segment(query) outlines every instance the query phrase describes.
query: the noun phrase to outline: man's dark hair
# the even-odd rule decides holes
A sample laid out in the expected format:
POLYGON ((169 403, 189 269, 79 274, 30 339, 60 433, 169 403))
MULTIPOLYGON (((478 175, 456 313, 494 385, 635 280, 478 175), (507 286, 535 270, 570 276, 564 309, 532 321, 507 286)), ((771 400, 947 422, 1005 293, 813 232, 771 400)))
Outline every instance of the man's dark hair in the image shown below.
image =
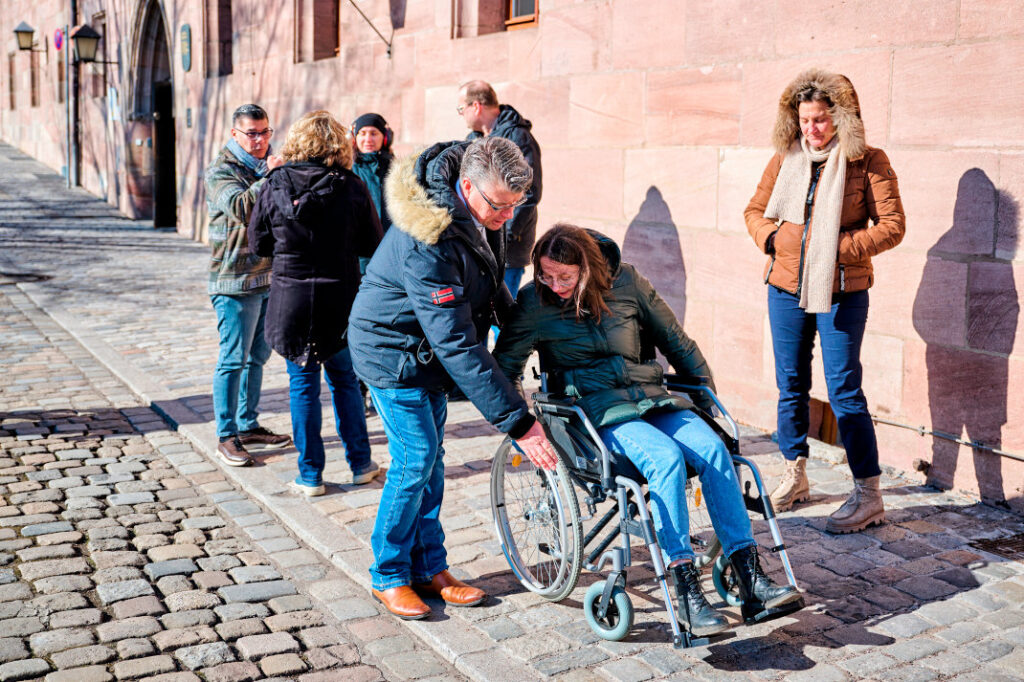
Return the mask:
POLYGON ((237 125, 239 120, 243 118, 248 118, 255 121, 264 120, 268 120, 268 114, 263 108, 255 104, 244 104, 235 110, 232 117, 232 126, 237 125))
POLYGON ((474 80, 463 84, 459 89, 464 89, 466 94, 465 99, 466 104, 471 104, 475 102, 480 102, 483 106, 495 107, 499 105, 499 101, 495 92, 491 85, 482 80, 474 80))

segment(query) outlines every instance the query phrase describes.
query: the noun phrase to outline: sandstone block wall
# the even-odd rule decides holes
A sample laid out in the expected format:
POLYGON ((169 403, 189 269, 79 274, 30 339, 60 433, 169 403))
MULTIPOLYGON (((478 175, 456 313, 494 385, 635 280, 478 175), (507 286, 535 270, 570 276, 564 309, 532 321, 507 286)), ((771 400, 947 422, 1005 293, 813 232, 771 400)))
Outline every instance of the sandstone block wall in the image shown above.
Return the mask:
MULTIPOLYGON (((307 109, 326 107, 346 121, 369 109, 383 113, 395 130, 400 154, 433 141, 463 137, 466 132, 454 109, 457 85, 470 78, 486 78, 531 121, 544 152, 545 188, 540 224, 568 220, 609 232, 659 287, 709 356, 729 405, 746 422, 772 429, 775 410, 774 368, 761 279, 763 259, 746 233, 741 213, 770 155, 769 138, 779 92, 800 69, 816 65, 848 74, 859 91, 869 144, 886 149, 899 176, 909 226, 904 244, 875 260, 876 278, 864 354, 866 392, 874 414, 889 421, 941 431, 1022 455, 1024 446, 1024 325, 1019 302, 1024 280, 1024 251, 1020 244, 1024 173, 1024 5, 1015 0, 864 0, 809 6, 789 0, 758 4, 736 0, 542 0, 536 27, 451 40, 451 0, 367 0, 359 4, 386 36, 395 19, 392 54, 346 2, 341 7, 341 51, 337 58, 295 64, 292 3, 287 0, 234 0, 233 75, 207 80, 202 67, 202 3, 166 0, 162 4, 173 49, 180 231, 203 237, 202 171, 226 136, 230 111, 245 100, 266 105, 278 131, 307 109), (193 69, 182 71, 178 35, 183 23, 192 25, 193 69)), ((907 470, 917 458, 933 463, 929 479, 1024 506, 1024 463, 896 427, 878 425, 884 461, 907 470)), ((125 172, 128 102, 121 101, 122 119, 112 121, 98 101, 84 116, 85 186, 130 210, 123 181, 116 193, 99 178, 125 172)), ((9 110, 3 76, 2 137, 58 168, 62 154, 60 109, 45 98, 41 108, 9 110)), ((124 64, 110 73, 125 93, 134 74, 137 0, 82 0, 85 16, 104 7, 124 64)), ((0 9, 0 29, 7 32, 22 18, 48 29, 60 13, 57 0, 7 0, 0 9)), ((819 370, 814 395, 827 400, 819 370)), ((459 26, 456 35, 475 35, 474 26, 459 26)), ((478 15, 463 9, 458 22, 478 15)))

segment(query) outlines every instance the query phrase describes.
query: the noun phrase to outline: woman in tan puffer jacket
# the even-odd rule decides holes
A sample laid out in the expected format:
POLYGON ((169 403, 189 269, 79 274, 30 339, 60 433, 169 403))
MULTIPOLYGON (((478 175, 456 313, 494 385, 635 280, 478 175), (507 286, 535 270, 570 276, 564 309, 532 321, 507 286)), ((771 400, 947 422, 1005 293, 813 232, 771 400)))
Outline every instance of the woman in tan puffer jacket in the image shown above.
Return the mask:
POLYGON ((866 145, 856 90, 845 76, 814 69, 801 73, 782 93, 773 139, 776 150, 745 212, 746 227, 760 249, 770 257, 765 269, 779 399, 778 430, 780 448, 789 463, 782 482, 771 497, 778 512, 810 497, 806 469, 812 351, 816 332, 820 340, 828 393, 855 481, 854 493, 829 519, 827 530, 840 533, 857 531, 885 520, 878 486, 880 471, 874 429, 861 386, 862 370, 859 357, 868 311, 868 289, 873 283, 872 257, 897 245, 903 239, 905 220, 896 176, 884 151, 866 145))

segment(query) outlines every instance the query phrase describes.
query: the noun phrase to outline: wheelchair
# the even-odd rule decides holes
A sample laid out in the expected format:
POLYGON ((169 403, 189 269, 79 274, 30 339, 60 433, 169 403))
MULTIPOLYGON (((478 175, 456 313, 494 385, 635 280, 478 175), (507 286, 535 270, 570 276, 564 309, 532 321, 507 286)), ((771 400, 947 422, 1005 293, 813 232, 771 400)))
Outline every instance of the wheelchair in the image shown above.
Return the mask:
MULTIPOLYGON (((535 467, 510 438, 505 438, 493 458, 490 481, 492 512, 502 550, 515 576, 525 588, 554 603, 565 599, 576 587, 583 568, 599 573, 610 563, 609 577, 588 587, 583 600, 585 619, 598 637, 613 641, 624 639, 634 624, 634 610, 626 588, 625 569, 631 565, 631 537, 648 548, 657 582, 664 597, 674 648, 707 645, 707 638, 697 638, 679 625, 674 597, 667 579, 667 568, 655 534, 643 476, 625 456, 608 450, 582 409, 569 400, 548 393, 546 376, 542 376, 541 391, 532 395, 534 412, 560 457, 555 470, 548 471, 535 467), (584 535, 583 522, 597 518, 598 505, 608 500, 613 504, 584 535), (580 496, 587 514, 581 516, 580 496), (620 546, 610 546, 621 536, 620 546), (611 524, 608 534, 600 535, 611 524)), ((742 494, 748 512, 759 514, 766 520, 774 545, 768 549, 779 556, 790 586, 798 587, 758 466, 739 454, 739 427, 709 386, 691 384, 674 375, 665 375, 667 390, 692 397, 704 391, 715 405, 728 430, 714 417, 696 407, 692 408, 726 443, 740 479, 741 466, 749 471, 742 494)), ((688 470, 686 484, 693 544, 698 568, 711 567, 713 584, 721 598, 732 607, 740 604, 739 591, 730 565, 713 533, 699 482, 692 470, 688 470)), ((804 607, 803 599, 760 613, 757 621, 769 620, 798 610, 804 607)))

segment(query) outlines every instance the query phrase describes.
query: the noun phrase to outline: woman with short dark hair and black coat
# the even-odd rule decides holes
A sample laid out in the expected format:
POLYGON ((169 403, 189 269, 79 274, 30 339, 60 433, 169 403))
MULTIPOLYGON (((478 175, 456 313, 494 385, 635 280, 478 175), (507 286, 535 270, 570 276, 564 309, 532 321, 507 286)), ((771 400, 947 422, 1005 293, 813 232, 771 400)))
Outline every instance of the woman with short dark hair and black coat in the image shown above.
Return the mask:
POLYGON ((352 146, 344 127, 326 111, 314 111, 303 116, 291 126, 282 151, 286 164, 271 172, 258 198, 248 227, 250 243, 259 255, 274 257, 265 334, 272 348, 285 357, 290 383, 290 404, 294 441, 299 452, 297 485, 307 496, 323 495, 324 446, 321 435, 320 370, 323 366, 332 396, 338 434, 344 444, 353 484, 368 483, 378 474, 379 467, 371 458, 363 405, 346 342, 347 321, 360 281, 359 258, 371 257, 383 236, 378 216, 367 190, 351 170, 352 146))

